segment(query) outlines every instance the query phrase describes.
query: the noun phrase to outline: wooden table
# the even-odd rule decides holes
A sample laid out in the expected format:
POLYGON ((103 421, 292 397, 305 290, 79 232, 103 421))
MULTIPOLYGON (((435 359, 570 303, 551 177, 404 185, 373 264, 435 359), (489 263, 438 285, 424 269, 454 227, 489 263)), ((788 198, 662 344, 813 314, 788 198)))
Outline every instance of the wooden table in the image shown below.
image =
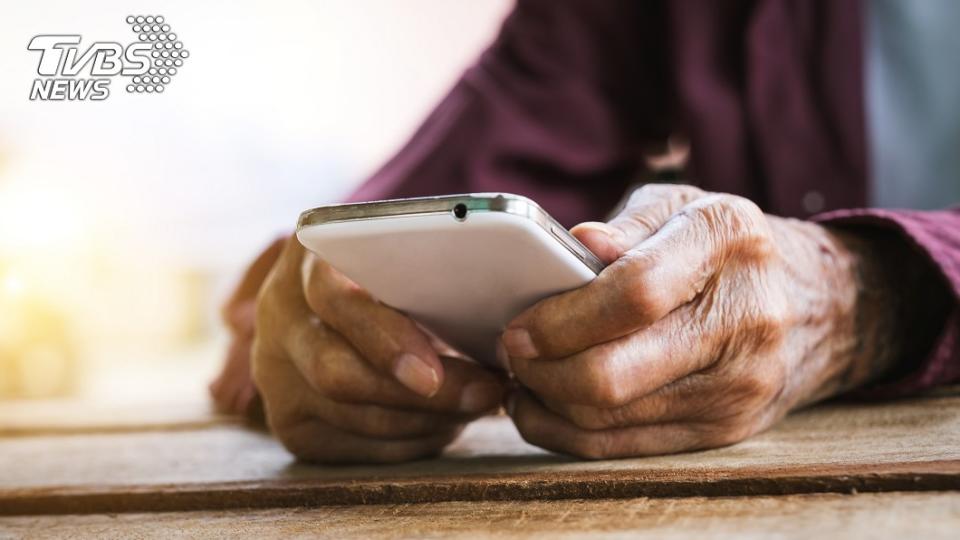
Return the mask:
POLYGON ((507 419, 495 416, 476 423, 440 459, 388 466, 317 467, 297 463, 270 436, 233 418, 214 415, 201 403, 125 409, 70 403, 0 403, 0 538, 73 536, 122 537, 167 536, 174 532, 198 538, 230 536, 285 537, 296 535, 373 538, 402 536, 591 537, 624 535, 661 538, 725 535, 796 538, 832 536, 881 538, 960 537, 960 386, 925 397, 884 404, 831 404, 796 413, 768 433, 724 449, 653 458, 586 462, 551 454, 523 443, 507 419))

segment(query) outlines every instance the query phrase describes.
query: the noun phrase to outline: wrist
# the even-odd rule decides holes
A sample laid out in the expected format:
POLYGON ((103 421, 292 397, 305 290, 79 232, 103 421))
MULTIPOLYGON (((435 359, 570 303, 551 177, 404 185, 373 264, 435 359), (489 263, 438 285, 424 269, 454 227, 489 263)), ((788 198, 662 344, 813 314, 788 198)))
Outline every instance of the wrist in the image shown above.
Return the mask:
POLYGON ((893 231, 872 227, 825 227, 851 253, 854 262, 852 268, 857 290, 854 326, 857 346, 853 351, 851 371, 848 382, 840 391, 850 390, 903 376, 925 357, 939 330, 950 306, 949 296, 943 288, 942 280, 931 266, 903 236, 893 231))
POLYGON ((793 370, 794 388, 793 407, 804 406, 833 396, 863 384, 882 368, 872 350, 872 336, 878 326, 876 320, 864 318, 876 311, 868 306, 874 299, 864 297, 864 291, 876 290, 863 284, 864 262, 860 256, 860 247, 856 238, 849 239, 816 223, 769 216, 773 236, 788 282, 790 334, 795 343, 789 364, 793 370))
POLYGON ((839 379, 837 394, 873 383, 886 377, 893 371, 902 346, 902 335, 898 330, 902 300, 895 273, 891 271, 891 261, 895 261, 894 245, 882 238, 847 230, 824 227, 826 231, 842 246, 850 258, 849 272, 855 293, 855 303, 852 315, 853 344, 849 366, 839 379))

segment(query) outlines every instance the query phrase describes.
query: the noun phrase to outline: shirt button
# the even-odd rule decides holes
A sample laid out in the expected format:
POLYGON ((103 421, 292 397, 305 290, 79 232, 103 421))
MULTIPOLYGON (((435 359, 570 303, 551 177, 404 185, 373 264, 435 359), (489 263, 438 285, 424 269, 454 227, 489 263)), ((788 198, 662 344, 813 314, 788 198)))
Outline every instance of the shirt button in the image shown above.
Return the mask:
POLYGON ((822 211, 825 205, 825 198, 821 193, 815 190, 811 190, 804 194, 802 201, 802 205, 804 210, 809 213, 812 214, 822 211))

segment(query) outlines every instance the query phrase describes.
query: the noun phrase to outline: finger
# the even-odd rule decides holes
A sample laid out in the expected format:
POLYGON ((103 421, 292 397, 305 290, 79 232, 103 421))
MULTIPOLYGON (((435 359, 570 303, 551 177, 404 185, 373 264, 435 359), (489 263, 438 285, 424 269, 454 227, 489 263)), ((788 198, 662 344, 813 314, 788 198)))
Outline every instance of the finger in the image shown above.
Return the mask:
POLYGON ((234 303, 224 309, 224 317, 226 318, 228 327, 233 335, 242 338, 251 338, 255 330, 256 308, 256 302, 254 298, 234 303))
POLYGON ((701 426, 718 426, 728 431, 741 431, 755 424, 768 425, 783 408, 773 406, 782 394, 784 386, 783 374, 777 370, 755 365, 718 364, 707 369, 684 377, 622 406, 604 408, 539 398, 540 402, 550 410, 581 429, 597 430, 682 421, 701 426))
POLYGON ((305 257, 303 265, 305 298, 309 306, 323 321, 341 334, 374 366, 383 373, 388 374, 418 394, 428 397, 438 393, 443 381, 443 366, 431 344, 428 336, 423 333, 411 319, 373 299, 368 293, 330 266, 308 253, 305 257))
POLYGON ((452 358, 441 358, 445 375, 442 385, 433 396, 426 397, 411 390, 392 377, 383 374, 363 359, 360 353, 337 332, 315 319, 304 318, 288 325, 285 352, 311 387, 316 391, 335 401, 346 403, 379 405, 418 411, 430 411, 447 413, 476 414, 488 411, 498 406, 503 396, 503 383, 492 373, 471 362, 452 358))
POLYGON ((224 306, 222 315, 228 326, 232 331, 240 333, 247 333, 252 331, 253 319, 250 308, 268 274, 282 253, 287 242, 288 238, 284 237, 274 241, 262 252, 258 256, 246 270, 239 283, 224 306))
POLYGON ((603 430, 588 430, 582 429, 548 410, 527 392, 519 391, 511 394, 508 411, 522 437, 529 443, 550 450, 589 459, 605 459, 657 455, 681 452, 708 446, 710 441, 692 424, 678 423, 669 423, 603 430))
POLYGON ((680 306, 694 299, 728 261, 739 263, 760 260, 771 252, 768 224, 762 212, 746 199, 725 195, 708 195, 693 202, 672 217, 656 233, 609 266, 591 283, 578 289, 548 298, 534 305, 511 322, 502 336, 509 358, 561 358, 645 328, 680 306))
POLYGON ((234 337, 231 341, 222 371, 217 378, 209 386, 209 390, 219 412, 240 414, 244 412, 247 405, 246 401, 247 387, 252 385, 250 370, 250 354, 251 340, 238 337, 234 337))
MULTIPOLYGON (((443 432, 451 432, 486 410, 472 405, 474 410, 462 414, 459 410, 460 401, 453 401, 450 412, 428 412, 384 406, 376 404, 357 403, 356 389, 363 388, 367 398, 375 402, 384 402, 383 394, 391 394, 400 398, 403 404, 409 405, 412 400, 436 400, 437 396, 426 398, 417 395, 376 371, 366 363, 353 351, 353 355, 330 355, 331 346, 320 345, 320 354, 314 353, 315 361, 341 369, 345 362, 357 367, 353 373, 345 378, 341 375, 319 381, 303 378, 304 371, 291 368, 278 367, 295 372, 289 377, 294 378, 299 374, 299 380, 292 383, 299 387, 306 385, 304 389, 296 393, 296 403, 286 415, 305 415, 321 419, 327 424, 341 431, 368 438, 385 439, 417 438, 443 432), (376 391, 378 385, 383 385, 381 394, 376 391), (333 397, 346 397, 341 402, 333 397)), ((327 369, 323 371, 314 370, 307 372, 313 374, 323 373, 330 374, 334 370, 327 369)), ((486 409, 492 408, 496 402, 487 402, 486 409)), ((341 337, 340 346, 349 347, 341 337)))
POLYGON ((516 379, 539 396, 548 400, 609 409, 621 407, 693 373, 703 370, 719 359, 717 352, 726 338, 725 325, 716 317, 702 318, 695 304, 676 310, 646 329, 592 347, 567 357, 545 361, 538 359, 511 359, 511 368, 516 379))
POLYGON ((625 252, 651 236, 676 212, 689 203, 707 194, 698 188, 688 185, 660 184, 647 184, 633 192, 625 206, 613 219, 606 223, 592 222, 582 223, 571 229, 571 233, 606 264, 610 264, 617 259, 625 252))
POLYGON ((396 463, 436 456, 459 435, 460 430, 434 434, 426 437, 388 441, 369 439, 341 431, 315 419, 303 419, 274 432, 289 451, 302 460, 318 463, 331 464, 360 463, 396 463))
POLYGON ((309 404, 305 408, 309 415, 320 419, 329 425, 342 431, 363 437, 382 440, 390 440, 420 438, 442 433, 452 433, 462 425, 474 419, 476 415, 471 416, 409 411, 373 405, 364 405, 340 403, 328 399, 317 393, 310 394, 309 404))
POLYGON ((256 388, 252 383, 248 381, 237 395, 233 405, 234 409, 237 413, 247 415, 257 396, 258 392, 256 388))
MULTIPOLYGON (((269 425, 276 435, 292 453, 303 459, 321 462, 397 462, 435 454, 456 437, 460 429, 459 425, 439 426, 439 431, 421 436, 411 436, 396 440, 379 440, 338 429, 316 415, 324 405, 291 363, 282 356, 282 352, 271 348, 269 344, 258 341, 255 347, 254 374, 258 384, 264 389, 263 396, 269 425)), ((408 432, 399 432, 395 426, 382 425, 381 429, 394 431, 379 431, 379 436, 413 434, 418 426, 412 426, 408 432)), ((364 421, 364 429, 373 431, 377 428, 368 422, 370 417, 359 418, 367 411, 357 410, 350 419, 364 421)), ((381 421, 410 421, 409 417, 379 417, 381 421)), ((325 418, 336 418, 335 414, 345 410, 334 411, 323 409, 325 418)), ((348 419, 340 419, 344 426, 348 419)), ((361 431, 355 426, 354 431, 361 431)))
POLYGON ((612 407, 602 407, 552 400, 540 396, 539 401, 548 409, 581 429, 596 430, 660 423, 683 421, 705 421, 720 420, 727 415, 727 408, 723 406, 725 389, 716 385, 717 377, 713 374, 695 373, 680 379, 626 404, 612 407))

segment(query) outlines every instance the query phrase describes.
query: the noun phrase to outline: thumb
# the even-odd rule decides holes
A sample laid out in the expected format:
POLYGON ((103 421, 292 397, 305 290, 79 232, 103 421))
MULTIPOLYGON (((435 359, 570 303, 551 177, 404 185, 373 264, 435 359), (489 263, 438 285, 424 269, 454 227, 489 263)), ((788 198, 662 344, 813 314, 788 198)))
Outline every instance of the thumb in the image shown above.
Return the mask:
POLYGON ((628 240, 621 230, 606 223, 598 222, 584 222, 573 227, 570 231, 584 246, 592 252, 605 264, 610 264, 621 256, 623 252, 629 249, 628 240))
POLYGON ((597 222, 584 222, 570 229, 572 234, 606 264, 610 264, 626 252, 656 233, 670 217, 690 202, 703 197, 707 193, 691 185, 667 184, 647 184, 633 192, 623 209, 607 223, 597 222))

